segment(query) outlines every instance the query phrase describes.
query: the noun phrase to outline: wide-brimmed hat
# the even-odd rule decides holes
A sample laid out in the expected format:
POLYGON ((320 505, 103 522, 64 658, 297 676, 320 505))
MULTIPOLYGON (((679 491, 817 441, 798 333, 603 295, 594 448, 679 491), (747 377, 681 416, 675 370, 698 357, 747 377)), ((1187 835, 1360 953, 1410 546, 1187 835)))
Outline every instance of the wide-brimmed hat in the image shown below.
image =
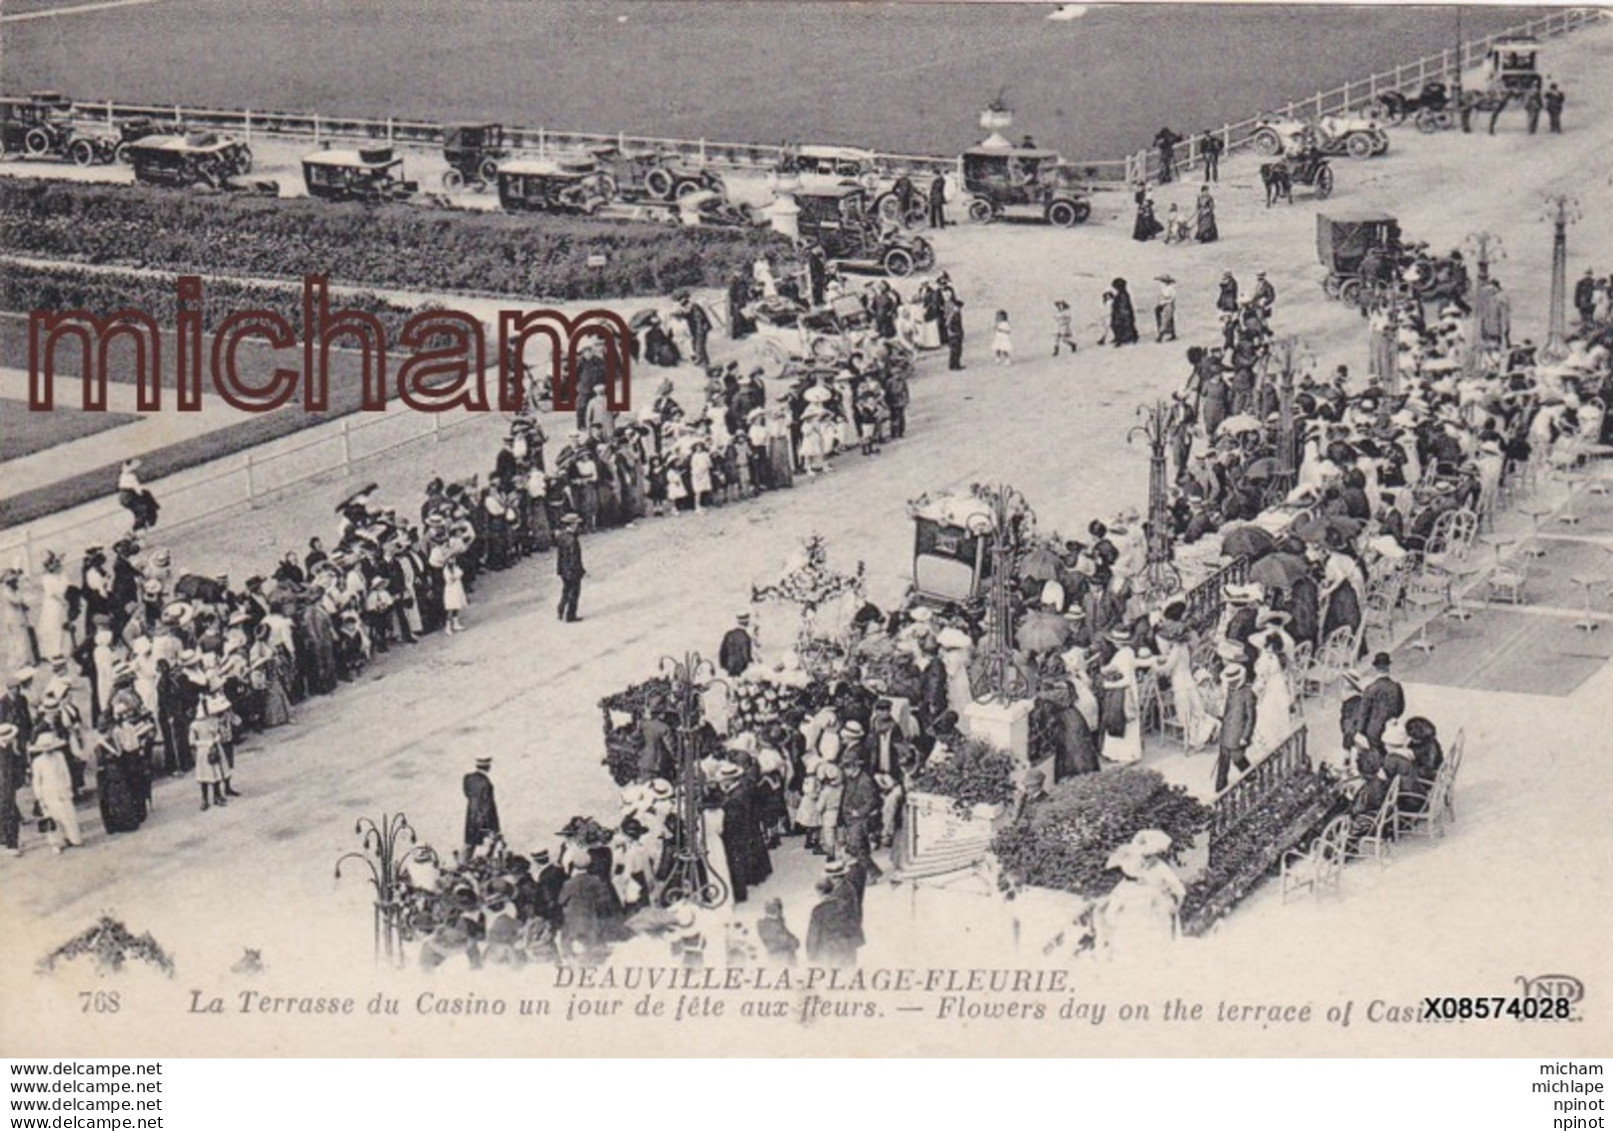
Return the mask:
POLYGON ((568 526, 581 526, 584 520, 578 515, 574 513, 566 513, 561 520, 562 524, 568 526))
POLYGON ((861 737, 865 734, 865 730, 862 724, 856 720, 848 720, 841 729, 842 736, 848 738, 856 738, 861 737))
POLYGON ((0 745, 5 745, 10 743, 15 740, 19 732, 17 726, 9 724, 0 724, 0 745))

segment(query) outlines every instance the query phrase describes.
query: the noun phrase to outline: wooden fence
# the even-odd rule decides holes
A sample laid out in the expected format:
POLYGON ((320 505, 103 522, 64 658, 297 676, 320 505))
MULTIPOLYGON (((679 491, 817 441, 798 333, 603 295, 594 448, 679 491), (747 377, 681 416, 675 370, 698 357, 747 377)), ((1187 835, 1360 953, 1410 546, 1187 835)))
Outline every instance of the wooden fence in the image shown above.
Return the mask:
MULTIPOLYGON (((77 104, 82 108, 97 107, 96 116, 111 122, 130 117, 150 117, 243 134, 249 140, 256 133, 326 142, 386 141, 393 144, 434 148, 441 146, 447 128, 443 124, 399 119, 362 119, 298 112, 125 104, 110 100, 91 100, 77 104)), ((1419 88, 1425 80, 1450 76, 1459 65, 1464 70, 1481 61, 1497 38, 1516 35, 1551 37, 1613 17, 1599 8, 1579 8, 1556 12, 1527 22, 1329 90, 1287 102, 1279 112, 1290 117, 1316 117, 1356 110, 1371 104, 1381 93, 1419 88)), ((738 169, 773 168, 783 152, 780 146, 735 142, 566 131, 543 127, 507 126, 506 141, 514 149, 539 154, 614 146, 676 153, 701 163, 738 169)), ((1118 187, 1158 176, 1160 166, 1157 152, 1143 151, 1119 160, 1072 161, 1095 187, 1118 187)), ((895 171, 915 173, 959 173, 960 157, 878 153, 875 160, 895 171)), ((1263 118, 1257 116, 1213 130, 1231 152, 1249 144, 1263 118)), ((1204 133, 1190 138, 1177 152, 1177 166, 1184 169, 1200 164, 1204 133)))

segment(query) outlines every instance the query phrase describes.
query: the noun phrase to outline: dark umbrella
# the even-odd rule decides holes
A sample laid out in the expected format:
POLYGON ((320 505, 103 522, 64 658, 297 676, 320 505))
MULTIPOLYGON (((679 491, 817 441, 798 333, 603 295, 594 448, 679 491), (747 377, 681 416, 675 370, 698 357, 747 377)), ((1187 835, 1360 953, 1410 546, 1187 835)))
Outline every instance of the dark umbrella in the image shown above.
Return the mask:
POLYGON ((1275 547, 1275 539, 1269 532, 1260 527, 1252 525, 1243 525, 1229 531, 1222 537, 1222 551, 1225 556, 1256 559, 1272 551, 1275 547))
POLYGON ((1055 650, 1062 651, 1067 648, 1072 637, 1073 628, 1065 618, 1055 613, 1042 610, 1033 610, 1021 620, 1014 642, 1018 648, 1030 654, 1055 650))
POLYGON ((1286 590, 1291 589, 1295 580, 1308 572, 1308 566, 1303 558, 1291 553, 1278 551, 1268 554, 1252 564, 1248 571, 1248 580, 1268 587, 1286 590))
POLYGON ((1062 564, 1057 554, 1047 547, 1037 547, 1026 554, 1020 565, 1019 573, 1021 577, 1040 581, 1059 580, 1062 574, 1062 564))
POLYGON ((1253 461, 1245 470, 1244 474, 1249 479, 1255 481, 1268 480, 1281 472, 1280 462, 1276 458, 1268 457, 1253 461))
POLYGON ((652 309, 643 309, 633 314, 629 321, 629 329, 635 333, 642 330, 647 326, 659 320, 659 313, 652 309))
POLYGON ((375 483, 370 483, 345 497, 335 508, 336 513, 340 514, 353 505, 362 502, 369 496, 379 490, 379 485, 375 483))

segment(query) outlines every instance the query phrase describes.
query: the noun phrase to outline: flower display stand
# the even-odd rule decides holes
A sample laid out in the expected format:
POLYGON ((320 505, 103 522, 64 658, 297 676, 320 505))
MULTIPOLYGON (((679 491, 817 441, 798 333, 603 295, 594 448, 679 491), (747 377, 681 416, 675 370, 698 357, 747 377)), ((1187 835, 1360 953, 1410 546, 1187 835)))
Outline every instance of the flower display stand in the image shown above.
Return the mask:
POLYGON ((1024 768, 1029 766, 1030 719, 1033 703, 1029 700, 1013 700, 1006 702, 989 700, 972 702, 961 712, 960 721, 962 728, 967 735, 1013 755, 1024 768))

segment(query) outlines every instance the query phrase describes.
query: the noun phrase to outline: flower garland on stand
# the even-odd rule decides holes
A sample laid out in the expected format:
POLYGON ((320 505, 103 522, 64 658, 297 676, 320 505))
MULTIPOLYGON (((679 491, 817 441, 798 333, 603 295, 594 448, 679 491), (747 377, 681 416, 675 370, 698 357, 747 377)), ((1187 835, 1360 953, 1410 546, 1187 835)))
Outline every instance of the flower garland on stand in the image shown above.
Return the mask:
POLYGON ((752 603, 776 601, 796 605, 799 611, 796 639, 796 651, 804 670, 821 677, 845 658, 849 641, 841 639, 842 633, 825 633, 818 622, 818 614, 824 606, 848 594, 863 598, 866 566, 859 560, 854 573, 843 573, 829 567, 826 540, 820 534, 813 534, 804 541, 802 550, 786 561, 784 572, 772 583, 752 586, 752 603))
POLYGON ((104 914, 94 925, 60 946, 40 960, 38 967, 40 973, 53 973, 58 965, 88 955, 95 959, 97 972, 103 976, 122 972, 131 958, 153 965, 169 977, 174 977, 175 962, 160 946, 149 932, 137 938, 120 922, 104 914))

